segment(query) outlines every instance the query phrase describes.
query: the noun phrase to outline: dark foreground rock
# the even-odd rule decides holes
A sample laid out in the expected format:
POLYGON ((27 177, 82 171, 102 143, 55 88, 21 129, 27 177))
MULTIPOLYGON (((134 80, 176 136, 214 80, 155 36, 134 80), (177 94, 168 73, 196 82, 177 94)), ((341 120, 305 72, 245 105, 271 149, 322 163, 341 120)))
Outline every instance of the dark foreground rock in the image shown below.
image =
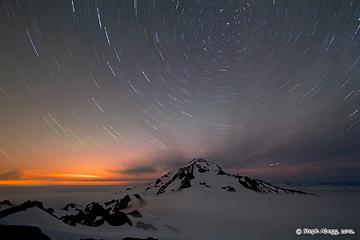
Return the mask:
MULTIPOLYGON (((78 213, 65 215, 60 218, 63 222, 72 226, 79 224, 95 227, 102 225, 106 222, 113 226, 118 226, 126 224, 133 225, 131 221, 128 217, 122 210, 123 210, 131 206, 131 202, 132 200, 129 195, 127 195, 121 199, 114 199, 110 201, 104 203, 103 205, 96 202, 93 202, 87 205, 84 209, 76 208, 77 212, 78 213)), ((134 217, 142 217, 142 215, 139 211, 135 210, 127 214, 134 217)), ((75 207, 75 205, 68 205, 71 209, 75 207)), ((140 198, 140 194, 138 197, 140 198)))
POLYGON ((103 224, 105 221, 114 226, 119 226, 127 223, 132 227, 132 222, 127 216, 127 215, 118 209, 114 211, 110 212, 98 203, 94 202, 87 205, 84 210, 79 210, 77 214, 73 215, 67 215, 62 217, 61 220, 65 223, 75 227, 76 224, 80 224, 88 226, 96 227, 103 224))
POLYGON ((3 205, 7 206, 5 205, 12 206, 14 205, 8 200, 3 200, 5 201, 0 201, 0 207, 5 206, 3 205))
POLYGON ((108 207, 109 210, 116 211, 124 209, 130 207, 130 205, 131 199, 129 195, 127 195, 121 199, 116 199, 106 202, 105 201, 105 206, 108 207))
POLYGON ((134 210, 128 213, 126 214, 129 215, 135 218, 142 218, 143 216, 138 210, 134 210))
POLYGON ((52 215, 54 210, 52 208, 46 209, 44 207, 42 202, 38 201, 27 201, 19 205, 8 208, 2 211, 0 211, 0 218, 3 218, 11 214, 22 211, 25 211, 30 208, 37 207, 47 212, 52 215))
POLYGON ((48 236, 41 232, 41 230, 37 227, 30 226, 12 225, 0 225, 0 235, 1 239, 8 240, 51 240, 48 236))

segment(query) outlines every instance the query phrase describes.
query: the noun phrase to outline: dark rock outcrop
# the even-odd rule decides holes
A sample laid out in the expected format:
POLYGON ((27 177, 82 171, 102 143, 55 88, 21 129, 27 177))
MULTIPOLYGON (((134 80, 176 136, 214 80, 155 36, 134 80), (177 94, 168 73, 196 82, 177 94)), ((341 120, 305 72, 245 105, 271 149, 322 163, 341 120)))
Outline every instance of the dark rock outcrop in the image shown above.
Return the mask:
POLYGON ((278 187, 266 182, 259 179, 253 179, 246 176, 233 175, 233 177, 237 178, 239 182, 242 186, 246 188, 257 192, 268 193, 286 193, 303 194, 307 194, 306 192, 278 187))
POLYGON ((41 232, 41 230, 37 227, 30 226, 12 225, 0 225, 0 235, 1 239, 8 240, 51 240, 48 236, 41 232))
POLYGON ((138 218, 142 218, 143 216, 138 210, 134 210, 128 213, 127 214, 133 217, 138 218))
POLYGON ((110 224, 110 225, 114 226, 118 226, 126 224, 126 223, 130 225, 130 226, 134 226, 133 225, 131 221, 127 216, 125 213, 119 211, 113 214, 109 214, 104 217, 104 220, 110 224))
POLYGON ((81 207, 81 205, 73 203, 70 203, 66 205, 63 209, 64 210, 69 211, 67 210, 79 208, 81 207))
POLYGON ((134 194, 134 197, 141 203, 139 204, 143 204, 142 205, 146 203, 144 199, 138 194, 134 194))
POLYGON ((8 200, 3 200, 5 201, 0 201, 0 207, 5 206, 3 205, 13 206, 13 204, 8 200))
POLYGON ((94 202, 87 205, 84 211, 79 210, 77 214, 73 215, 67 215, 62 217, 61 220, 65 223, 70 224, 68 225, 74 226, 77 224, 83 224, 81 225, 91 226, 95 227, 101 225, 106 221, 111 225, 116 226, 122 225, 127 223, 132 227, 132 223, 125 213, 121 212, 119 208, 113 209, 106 209, 98 203, 94 202))
POLYGON ((231 186, 225 186, 227 187, 223 187, 221 188, 230 192, 236 192, 235 188, 231 186))
POLYGON ((0 211, 0 218, 2 218, 14 213, 22 211, 25 211, 30 208, 37 207, 47 212, 52 215, 53 211, 53 209, 45 209, 42 202, 38 201, 27 201, 19 205, 8 208, 2 211, 0 211))
MULTIPOLYGON (((102 205, 96 202, 91 203, 86 206, 84 210, 77 208, 78 213, 70 215, 66 215, 60 218, 63 222, 73 226, 80 224, 88 226, 96 227, 103 224, 106 222, 111 225, 116 226, 128 224, 132 227, 132 223, 128 216, 121 210, 128 208, 130 205, 131 199, 129 195, 127 195, 121 199, 114 199, 110 201, 106 202, 102 205)), ((136 210, 133 211, 128 214, 136 217, 140 216, 142 217, 141 213, 136 210)), ((68 207, 73 207, 76 205, 72 205, 68 207)))
POLYGON ((126 195, 126 196, 119 200, 120 199, 115 199, 104 203, 106 207, 110 207, 106 209, 109 209, 114 212, 124 209, 130 206, 131 199, 129 195, 126 195))

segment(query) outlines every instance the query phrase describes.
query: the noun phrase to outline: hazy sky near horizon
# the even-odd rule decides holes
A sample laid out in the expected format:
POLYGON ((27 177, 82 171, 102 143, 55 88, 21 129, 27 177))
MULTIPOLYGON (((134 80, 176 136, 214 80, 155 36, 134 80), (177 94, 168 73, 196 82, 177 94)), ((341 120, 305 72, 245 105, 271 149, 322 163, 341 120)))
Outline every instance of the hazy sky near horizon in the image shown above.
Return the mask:
POLYGON ((179 166, 195 157, 204 157, 241 173, 278 179, 318 179, 336 181, 360 181, 360 1, 229 1, 208 0, 186 1, 135 0, 131 1, 0 1, 0 180, 60 180, 70 178, 114 180, 145 179, 179 166))

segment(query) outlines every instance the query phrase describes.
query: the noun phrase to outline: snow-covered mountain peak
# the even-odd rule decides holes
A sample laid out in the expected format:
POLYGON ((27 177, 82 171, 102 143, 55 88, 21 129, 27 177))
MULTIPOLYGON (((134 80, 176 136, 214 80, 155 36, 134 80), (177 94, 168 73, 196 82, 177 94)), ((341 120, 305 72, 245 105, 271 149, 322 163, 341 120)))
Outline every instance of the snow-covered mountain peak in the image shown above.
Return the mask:
POLYGON ((217 172, 222 170, 222 167, 219 165, 207 160, 201 158, 197 158, 192 160, 183 168, 192 168, 198 172, 200 173, 211 172, 217 172))
POLYGON ((278 187, 261 180, 235 174, 231 174, 224 171, 222 167, 219 165, 201 158, 197 158, 192 160, 187 164, 185 166, 170 172, 157 179, 155 182, 148 185, 145 190, 147 192, 153 192, 158 195, 168 192, 174 192, 186 189, 204 190, 204 189, 216 191, 226 191, 230 192, 245 191, 251 190, 256 192, 273 193, 301 193, 303 192, 278 187))
POLYGON ((215 164, 211 162, 201 158, 194 158, 196 159, 192 159, 187 165, 194 165, 206 167, 212 165, 213 165, 215 164))

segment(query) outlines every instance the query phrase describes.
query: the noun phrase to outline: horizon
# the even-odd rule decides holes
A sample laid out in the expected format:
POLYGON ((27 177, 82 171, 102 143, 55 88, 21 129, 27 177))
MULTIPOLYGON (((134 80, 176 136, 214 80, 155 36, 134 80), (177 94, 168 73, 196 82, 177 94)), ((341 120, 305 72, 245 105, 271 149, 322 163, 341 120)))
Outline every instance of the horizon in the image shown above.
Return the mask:
MULTIPOLYGON (((131 178, 108 178, 101 176, 85 174, 73 174, 69 173, 53 174, 48 173, 46 177, 38 178, 31 177, 27 179, 25 178, 18 180, 0 180, 0 187, 34 187, 45 186, 43 187, 52 186, 67 187, 71 186, 78 187, 82 186, 86 187, 110 186, 121 186, 141 184, 146 184, 153 181, 170 172, 175 172, 181 168, 188 165, 195 159, 203 159, 201 158, 193 158, 193 159, 176 168, 161 172, 157 172, 153 175, 147 177, 137 178, 139 177, 131 178)), ((315 179, 298 178, 290 177, 292 173, 288 173, 288 177, 274 178, 270 171, 270 175, 260 176, 256 173, 258 169, 251 169, 246 172, 242 172, 237 169, 224 169, 226 172, 242 176, 246 176, 267 181, 271 183, 281 183, 312 184, 319 185, 323 184, 330 185, 359 185, 360 181, 353 180, 347 181, 343 181, 315 179)), ((220 166, 217 162, 209 161, 204 159, 210 163, 220 166)), ((267 167, 271 170, 271 166, 267 167)))

